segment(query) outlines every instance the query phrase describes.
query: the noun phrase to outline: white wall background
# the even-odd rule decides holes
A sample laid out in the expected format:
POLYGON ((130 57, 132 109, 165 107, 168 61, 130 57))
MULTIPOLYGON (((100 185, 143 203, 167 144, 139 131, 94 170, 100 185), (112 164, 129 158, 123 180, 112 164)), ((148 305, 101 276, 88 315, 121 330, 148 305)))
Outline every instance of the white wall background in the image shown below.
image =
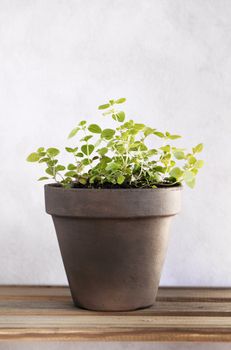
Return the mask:
POLYGON ((65 284, 66 280, 51 219, 44 211, 43 186, 34 180, 43 173, 39 167, 25 162, 26 155, 41 145, 63 147, 67 145, 66 135, 80 119, 100 117, 96 107, 108 99, 125 96, 128 100, 126 110, 130 117, 185 136, 178 144, 190 146, 203 141, 205 145, 204 157, 206 164, 199 177, 195 191, 185 189, 182 214, 174 220, 168 254, 161 281, 161 285, 231 285, 231 217, 230 213, 231 181, 230 171, 231 117, 231 2, 227 0, 28 0, 0 0, 0 152, 1 166, 0 179, 1 183, 0 198, 0 284, 65 284))

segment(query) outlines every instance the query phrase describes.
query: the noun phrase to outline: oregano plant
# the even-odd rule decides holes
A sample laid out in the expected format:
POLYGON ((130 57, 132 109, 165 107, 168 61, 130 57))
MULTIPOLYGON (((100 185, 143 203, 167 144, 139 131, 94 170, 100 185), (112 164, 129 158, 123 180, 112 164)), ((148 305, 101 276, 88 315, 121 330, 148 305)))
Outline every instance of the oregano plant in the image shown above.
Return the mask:
POLYGON ((102 113, 103 117, 113 119, 115 123, 115 128, 104 128, 97 124, 89 124, 84 120, 80 121, 69 134, 68 138, 73 139, 73 143, 72 147, 65 147, 65 151, 72 155, 72 160, 69 164, 65 165, 60 164, 58 157, 60 153, 59 149, 54 147, 48 148, 40 147, 34 152, 27 157, 27 161, 45 164, 45 176, 40 177, 38 180, 52 180, 66 188, 72 187, 95 188, 147 188, 166 187, 179 185, 184 182, 192 189, 195 185, 196 176, 199 170, 203 165, 203 160, 197 158, 199 153, 203 150, 203 144, 200 143, 188 151, 184 148, 174 147, 174 140, 179 139, 181 136, 168 132, 162 132, 154 128, 141 123, 137 123, 133 120, 127 119, 125 113, 120 107, 126 100, 125 98, 120 98, 116 100, 110 100, 106 103, 99 106, 98 108, 102 113), (148 138, 153 145, 150 149, 147 145, 148 138), (157 140, 162 141, 160 146, 157 140))

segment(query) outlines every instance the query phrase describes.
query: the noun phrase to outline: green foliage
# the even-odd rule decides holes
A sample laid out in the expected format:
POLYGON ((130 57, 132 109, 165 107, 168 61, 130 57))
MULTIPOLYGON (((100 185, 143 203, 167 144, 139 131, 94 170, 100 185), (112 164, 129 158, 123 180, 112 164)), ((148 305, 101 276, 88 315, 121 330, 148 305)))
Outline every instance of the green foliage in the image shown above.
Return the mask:
POLYGON ((105 105, 101 105, 97 108, 100 110, 106 109, 110 107, 110 104, 103 104, 105 105))
POLYGON ((200 153, 203 149, 203 144, 201 143, 199 144, 195 147, 193 149, 193 153, 200 153))
POLYGON ((81 149, 84 154, 88 156, 93 152, 94 148, 94 147, 95 146, 86 144, 82 146, 81 149))
POLYGON ((71 138, 75 136, 80 129, 79 127, 74 127, 76 128, 72 129, 73 130, 69 133, 68 138, 71 138))
POLYGON ((108 140, 112 139, 115 133, 115 130, 111 129, 104 129, 101 134, 101 137, 104 139, 108 140))
POLYGON ((179 185, 184 182, 192 189, 195 185, 195 179, 199 170, 204 164, 203 160, 197 158, 197 154, 203 150, 203 144, 201 143, 192 148, 192 152, 188 152, 183 148, 178 148, 170 144, 182 136, 168 132, 163 132, 149 126, 126 119, 125 112, 116 108, 126 101, 125 97, 114 100, 110 100, 97 108, 103 111, 103 116, 107 118, 111 117, 115 124, 115 128, 103 128, 97 124, 89 124, 84 120, 80 121, 74 129, 69 133, 68 138, 73 138, 80 134, 77 143, 72 146, 65 147, 66 152, 74 159, 66 166, 60 164, 57 158, 60 152, 57 148, 53 147, 46 149, 43 147, 39 147, 36 152, 31 153, 27 158, 27 162, 36 162, 45 164, 45 170, 46 176, 42 176, 37 180, 41 181, 51 179, 65 187, 111 188, 115 187, 130 188, 152 188, 179 185), (155 143, 154 147, 149 148, 146 142, 148 138, 150 143, 155 143))
POLYGON ((93 133, 101 134, 102 131, 100 127, 96 124, 91 124, 90 126, 89 124, 88 130, 93 133))
POLYGON ((56 148, 48 148, 46 152, 48 153, 46 154, 48 154, 52 157, 58 156, 57 155, 61 152, 56 148))
POLYGON ((35 153, 31 153, 27 158, 27 161, 30 162, 36 162, 40 159, 39 154, 34 152, 35 153))

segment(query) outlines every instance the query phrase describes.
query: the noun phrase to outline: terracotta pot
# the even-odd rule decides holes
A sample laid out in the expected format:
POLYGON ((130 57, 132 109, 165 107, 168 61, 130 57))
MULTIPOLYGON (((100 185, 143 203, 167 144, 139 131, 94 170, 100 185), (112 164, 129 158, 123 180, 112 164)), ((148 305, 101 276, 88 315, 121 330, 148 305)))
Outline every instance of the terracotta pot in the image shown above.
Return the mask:
POLYGON ((150 189, 66 189, 53 185, 45 185, 45 192, 46 212, 52 215, 65 268, 75 306, 93 310, 116 311, 137 309, 147 307, 154 303, 158 288, 161 272, 167 249, 169 237, 169 227, 172 217, 180 211, 181 201, 181 187, 150 189))

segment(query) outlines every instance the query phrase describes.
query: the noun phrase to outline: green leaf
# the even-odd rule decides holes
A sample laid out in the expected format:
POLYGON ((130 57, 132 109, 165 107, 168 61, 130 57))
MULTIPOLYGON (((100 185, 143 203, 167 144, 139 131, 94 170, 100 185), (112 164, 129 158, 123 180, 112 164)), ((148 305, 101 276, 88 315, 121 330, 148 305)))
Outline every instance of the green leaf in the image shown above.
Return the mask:
POLYGON ((37 153, 41 156, 39 157, 44 157, 46 154, 45 150, 44 152, 39 152, 37 153))
POLYGON ((124 123, 124 124, 120 127, 123 128, 129 129, 133 127, 134 123, 134 121, 133 120, 129 120, 129 121, 124 123))
POLYGON ((171 175, 169 176, 171 176, 177 179, 177 180, 181 178, 184 173, 179 167, 176 167, 172 169, 169 174, 171 175))
POLYGON ((195 177, 190 181, 186 181, 185 179, 185 181, 189 188, 190 187, 192 190, 195 186, 196 181, 195 177))
POLYGON ((107 157, 108 156, 103 156, 100 161, 99 165, 100 169, 104 170, 109 162, 111 162, 111 158, 107 157))
POLYGON ((48 180, 49 178, 44 176, 42 177, 41 177, 37 180, 39 181, 48 180))
POLYGON ((96 151, 101 155, 102 156, 103 156, 108 152, 108 148, 106 147, 104 147, 96 151))
POLYGON ((122 111, 121 111, 117 113, 116 114, 117 121, 122 122, 124 122, 125 118, 125 113, 122 111))
POLYGON ((80 121, 78 125, 81 126, 87 125, 85 124, 88 123, 84 120, 80 121))
POLYGON ((101 110, 106 109, 110 107, 110 104, 104 104, 97 107, 99 108, 97 109, 101 110))
POLYGON ((49 148, 48 147, 47 152, 51 157, 53 157, 57 156, 60 152, 57 148, 49 148))
POLYGON ((161 161, 166 167, 168 165, 171 158, 171 154, 169 153, 165 153, 161 158, 160 162, 161 161))
POLYGON ((191 171, 185 171, 184 175, 184 179, 187 184, 192 182, 194 180, 195 176, 193 172, 191 171))
MULTIPOLYGON (((141 144, 141 142, 137 141, 133 143, 132 143, 129 148, 130 151, 138 151, 141 144)), ((123 145, 119 145, 118 149, 119 148, 121 147, 123 151, 124 150, 125 152, 125 147, 123 145)))
POLYGON ((163 150, 163 151, 168 153, 168 151, 169 153, 171 149, 170 145, 166 145, 159 148, 162 150, 163 150))
POLYGON ((195 164, 197 160, 196 159, 194 156, 190 155, 188 158, 188 161, 190 165, 191 165, 195 164))
POLYGON ((168 138, 172 140, 178 139, 182 137, 179 135, 169 135, 168 138))
POLYGON ((111 129, 104 129, 101 135, 101 137, 107 140, 111 140, 109 139, 113 138, 114 134, 115 134, 115 130, 111 129))
POLYGON ((47 163, 49 167, 51 167, 55 166, 58 162, 58 160, 56 159, 52 160, 49 160, 47 163))
POLYGON ((197 168, 202 168, 204 164, 204 161, 202 160, 197 160, 195 164, 193 165, 197 168))
POLYGON ((79 181, 82 185, 85 185, 87 182, 86 178, 82 177, 81 178, 80 176, 79 181))
POLYGON ((140 131, 134 128, 131 128, 131 129, 127 131, 128 132, 123 134, 126 136, 126 134, 130 135, 134 135, 133 136, 138 134, 139 132, 140 131))
POLYGON ((148 151, 148 148, 144 143, 140 142, 139 149, 141 151, 148 151))
POLYGON ((70 153, 73 153, 77 151, 77 147, 75 148, 65 147, 65 150, 70 153))
POLYGON ((143 131, 145 137, 149 136, 149 135, 154 133, 155 129, 149 127, 145 127, 143 131))
POLYGON ((135 123, 134 126, 133 126, 136 131, 140 131, 144 129, 145 127, 145 125, 140 123, 135 123))
POLYGON ((104 116, 106 116, 111 114, 115 111, 112 109, 109 110, 101 114, 104 116))
POLYGON ((198 171, 198 168, 194 168, 192 169, 191 170, 194 175, 197 175, 198 171))
POLYGON ((72 164, 68 164, 67 169, 70 170, 76 170, 76 165, 72 164))
POLYGON ((161 138, 162 138, 166 137, 165 136, 162 132, 155 131, 152 133, 161 138))
POLYGON ((89 178, 89 183, 92 184, 93 184, 96 178, 96 176, 93 176, 89 178))
POLYGON ((121 164, 117 163, 112 161, 113 162, 108 163, 106 169, 108 171, 115 171, 120 169, 121 168, 121 164))
POLYGON ((43 147, 39 147, 37 150, 38 153, 44 152, 45 148, 43 147))
POLYGON ((65 173, 65 176, 70 177, 76 177, 77 175, 78 174, 74 171, 69 171, 65 173))
POLYGON ((101 144, 102 140, 103 139, 99 138, 94 145, 95 149, 101 144))
POLYGON ((120 104, 126 102, 126 98, 120 98, 116 100, 115 101, 116 104, 120 104))
MULTIPOLYGON (((125 153, 126 151, 125 147, 122 145, 118 144, 116 145, 115 146, 115 147, 119 154, 120 152, 121 155, 125 153)), ((132 149, 129 150, 132 151, 132 149)), ((137 151, 137 148, 136 149, 137 151)))
POLYGON ((91 124, 90 126, 89 124, 88 130, 93 133, 100 134, 102 131, 100 127, 101 126, 99 126, 96 124, 91 124))
POLYGON ((39 161, 39 163, 42 163, 47 162, 51 159, 47 157, 43 157, 45 158, 41 158, 39 161))
POLYGON ((56 173, 57 172, 62 171, 66 169, 66 167, 62 165, 57 165, 55 168, 56 173))
POLYGON ((199 144, 193 148, 193 153, 200 153, 203 149, 203 144, 201 143, 199 144))
POLYGON ((166 170, 166 168, 161 166, 156 166, 152 169, 156 172, 159 172, 164 174, 166 170))
POLYGON ((39 154, 34 152, 35 153, 32 153, 28 156, 26 160, 29 162, 35 162, 39 161, 40 157, 40 155, 39 154))
POLYGON ((118 119, 117 114, 112 114, 112 118, 116 121, 118 121, 118 119))
POLYGON ((183 151, 176 151, 174 152, 173 153, 175 158, 179 160, 185 159, 185 155, 183 151))
POLYGON ((93 151, 94 149, 94 145, 88 144, 90 145, 85 144, 87 145, 83 145, 81 148, 82 152, 86 155, 90 155, 93 151))
POLYGON ((73 129, 71 129, 73 130, 69 133, 68 138, 71 138, 75 136, 80 129, 81 128, 77 127, 73 129))
POLYGON ((84 159, 80 162, 85 166, 86 166, 92 163, 92 160, 87 158, 84 159))
POLYGON ((125 178, 122 174, 118 176, 117 179, 117 184, 121 185, 124 181, 125 179, 125 178))
POLYGON ((149 149, 147 153, 148 156, 150 157, 157 154, 159 152, 155 149, 149 149))
POLYGON ((54 172, 53 167, 49 167, 45 170, 46 172, 46 173, 52 176, 54 176, 54 172))
POLYGON ((79 152, 76 154, 76 157, 84 157, 83 153, 79 152))
POLYGON ((69 177, 67 177, 60 182, 62 184, 63 188, 68 189, 72 188, 72 179, 69 177))
POLYGON ((94 136, 92 135, 87 135, 80 140, 81 141, 85 141, 86 142, 94 136))

